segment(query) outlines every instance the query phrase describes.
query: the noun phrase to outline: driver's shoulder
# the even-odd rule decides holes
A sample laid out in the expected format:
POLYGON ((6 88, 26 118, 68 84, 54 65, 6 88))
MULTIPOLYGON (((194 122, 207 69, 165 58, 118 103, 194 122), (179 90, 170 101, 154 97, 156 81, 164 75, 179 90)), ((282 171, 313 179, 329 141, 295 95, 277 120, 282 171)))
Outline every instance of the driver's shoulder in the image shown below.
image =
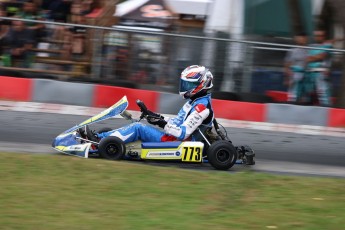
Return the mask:
POLYGON ((207 95, 197 98, 192 102, 192 106, 195 106, 199 104, 202 104, 206 106, 210 103, 211 99, 210 94, 207 94, 207 95))
POLYGON ((205 110, 209 110, 210 105, 209 102, 210 101, 205 100, 201 100, 193 104, 192 109, 192 111, 197 111, 199 113, 205 110))

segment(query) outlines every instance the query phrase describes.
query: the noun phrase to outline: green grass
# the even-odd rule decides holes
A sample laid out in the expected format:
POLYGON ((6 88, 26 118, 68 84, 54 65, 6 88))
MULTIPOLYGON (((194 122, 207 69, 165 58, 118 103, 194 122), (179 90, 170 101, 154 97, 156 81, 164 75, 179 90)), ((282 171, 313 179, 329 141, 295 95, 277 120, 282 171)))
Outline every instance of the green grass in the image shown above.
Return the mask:
POLYGON ((342 229, 345 225, 345 180, 338 178, 324 178, 293 176, 286 176, 249 172, 230 173, 213 171, 209 172, 181 169, 173 167, 162 167, 126 162, 115 162, 96 159, 87 159, 58 155, 35 155, 0 153, 0 229, 196 229, 313 229, 342 229))

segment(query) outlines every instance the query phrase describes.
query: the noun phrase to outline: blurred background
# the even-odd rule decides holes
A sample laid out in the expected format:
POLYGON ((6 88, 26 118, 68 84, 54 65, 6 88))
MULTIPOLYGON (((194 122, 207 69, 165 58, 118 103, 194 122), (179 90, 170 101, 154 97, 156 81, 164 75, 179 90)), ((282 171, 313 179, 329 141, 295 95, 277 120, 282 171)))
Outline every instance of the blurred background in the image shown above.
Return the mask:
MULTIPOLYGON (((103 84, 175 93, 178 92, 178 77, 183 69, 189 65, 198 64, 207 66, 215 76, 213 98, 264 103, 288 103, 287 95, 288 87, 285 81, 284 67, 287 53, 295 45, 294 36, 303 33, 307 35, 308 41, 306 45, 314 43, 313 31, 321 27, 326 33, 327 39, 338 39, 332 43, 331 62, 328 80, 330 87, 333 107, 345 108, 345 76, 342 71, 344 63, 343 42, 345 19, 342 12, 345 7, 345 2, 340 0, 154 0, 1 0, 0 16, 0 50, 1 54, 0 75, 5 76, 56 79, 56 80, 103 84)), ((310 105, 318 105, 318 101, 312 101, 310 105)))

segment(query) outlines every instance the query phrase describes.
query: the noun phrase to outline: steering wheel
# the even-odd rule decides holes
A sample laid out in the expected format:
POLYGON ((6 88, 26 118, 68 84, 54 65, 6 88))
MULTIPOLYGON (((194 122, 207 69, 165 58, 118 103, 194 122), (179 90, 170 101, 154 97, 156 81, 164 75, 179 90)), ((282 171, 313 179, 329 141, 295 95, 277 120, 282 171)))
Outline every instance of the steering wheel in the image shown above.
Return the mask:
POLYGON ((136 102, 139 108, 140 108, 141 114, 140 119, 142 119, 148 115, 148 110, 146 106, 143 101, 142 101, 138 99, 137 101, 136 99, 136 102))

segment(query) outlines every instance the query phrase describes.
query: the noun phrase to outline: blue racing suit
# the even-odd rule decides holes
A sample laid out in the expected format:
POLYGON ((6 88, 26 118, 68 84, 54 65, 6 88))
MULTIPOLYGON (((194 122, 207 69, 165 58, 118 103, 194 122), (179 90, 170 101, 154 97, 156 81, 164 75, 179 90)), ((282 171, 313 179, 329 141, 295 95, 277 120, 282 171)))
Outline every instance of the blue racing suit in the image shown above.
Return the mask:
POLYGON ((128 143, 140 140, 143 142, 152 142, 175 141, 180 141, 188 139, 192 140, 196 140, 197 136, 192 133, 201 125, 205 127, 212 127, 214 116, 211 101, 211 94, 206 95, 193 100, 189 99, 179 111, 176 117, 172 118, 165 117, 164 120, 168 121, 163 130, 150 125, 148 125, 137 122, 131 124, 124 127, 107 132, 101 133, 96 135, 100 138, 111 136, 115 136, 121 139, 124 143, 128 143))

